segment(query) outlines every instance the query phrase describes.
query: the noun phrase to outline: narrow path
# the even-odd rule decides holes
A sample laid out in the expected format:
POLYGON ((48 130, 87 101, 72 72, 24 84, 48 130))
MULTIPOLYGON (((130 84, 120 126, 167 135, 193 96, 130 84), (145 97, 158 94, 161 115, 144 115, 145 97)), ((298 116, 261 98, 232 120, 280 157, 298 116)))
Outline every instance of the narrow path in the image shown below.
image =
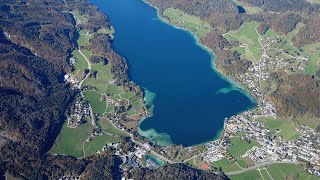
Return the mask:
POLYGON ((272 180, 274 180, 274 179, 269 172, 267 168, 263 168, 266 169, 267 172, 269 176, 272 180))
POLYGON ((267 161, 269 162, 265 162, 257 164, 248 168, 247 168, 240 170, 227 173, 225 174, 228 175, 234 175, 244 173, 244 172, 256 169, 260 167, 263 167, 267 165, 276 164, 293 164, 297 165, 299 164, 298 162, 286 161, 267 161))
POLYGON ((265 49, 260 40, 262 39, 261 35, 259 34, 256 28, 255 29, 255 30, 259 37, 258 36, 258 41, 263 50, 263 52, 259 60, 259 79, 260 93, 262 96, 262 91, 261 76, 262 73, 261 68, 261 61, 264 56, 266 56, 266 50, 268 49, 265 49))
POLYGON ((244 168, 243 168, 239 165, 237 161, 235 161, 235 162, 240 169, 246 169, 244 168))
POLYGON ((262 178, 264 180, 264 178, 261 172, 260 171, 259 167, 257 170, 262 178))

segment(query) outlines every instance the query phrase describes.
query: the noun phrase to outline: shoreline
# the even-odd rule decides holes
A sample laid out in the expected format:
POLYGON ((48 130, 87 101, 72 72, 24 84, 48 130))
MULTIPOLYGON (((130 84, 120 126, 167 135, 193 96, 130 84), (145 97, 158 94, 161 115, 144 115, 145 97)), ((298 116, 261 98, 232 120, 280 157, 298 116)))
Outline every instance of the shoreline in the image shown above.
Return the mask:
POLYGON ((214 62, 215 62, 215 58, 216 56, 214 52, 208 47, 201 43, 200 40, 195 33, 185 28, 177 26, 171 23, 161 16, 160 11, 161 10, 157 7, 156 7, 145 0, 142 0, 144 3, 152 7, 157 10, 157 17, 160 21, 165 23, 176 29, 179 29, 184 31, 188 33, 192 36, 195 41, 197 46, 206 51, 210 55, 211 59, 211 69, 218 73, 219 77, 220 77, 225 80, 233 86, 234 86, 238 89, 249 98, 252 102, 257 103, 257 99, 256 99, 255 95, 245 88, 243 85, 236 81, 231 77, 220 72, 218 68, 216 66, 214 62))
MULTIPOLYGON (((248 97, 253 104, 255 104, 254 107, 250 107, 247 109, 239 112, 234 115, 238 115, 245 112, 256 109, 258 104, 258 102, 255 96, 241 84, 233 79, 232 77, 226 75, 219 71, 215 64, 215 57, 216 57, 213 51, 208 47, 204 45, 200 42, 200 40, 194 32, 189 30, 186 28, 180 27, 170 23, 170 22, 161 16, 160 12, 161 10, 157 7, 144 0, 141 1, 143 2, 156 10, 157 15, 157 19, 166 24, 176 29, 182 30, 191 35, 194 40, 196 45, 207 52, 211 58, 210 61, 211 65, 211 69, 217 73, 219 77, 231 84, 231 87, 235 87, 235 90, 239 91, 243 94, 248 97)), ((225 121, 222 128, 212 137, 212 138, 205 142, 193 145, 186 147, 194 147, 200 145, 205 144, 211 141, 216 141, 220 140, 223 136, 224 131, 225 127, 225 121)), ((138 130, 139 128, 141 132, 140 125, 146 118, 147 117, 143 117, 139 122, 138 130)), ((160 135, 163 133, 158 133, 156 134, 160 135)), ((149 130, 154 130, 153 128, 149 130)), ((140 132, 138 134, 142 135, 140 132)), ((173 144, 171 145, 175 145, 177 144, 173 144)), ((229 117, 224 117, 227 118, 229 117)))

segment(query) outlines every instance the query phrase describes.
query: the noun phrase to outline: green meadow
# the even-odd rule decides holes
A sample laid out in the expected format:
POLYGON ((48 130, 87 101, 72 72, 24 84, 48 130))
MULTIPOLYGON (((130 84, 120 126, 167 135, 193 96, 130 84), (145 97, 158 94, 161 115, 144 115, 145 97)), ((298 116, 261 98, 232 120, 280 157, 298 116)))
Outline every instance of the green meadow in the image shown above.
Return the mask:
POLYGON ((270 165, 267 165, 267 166, 260 169, 260 173, 258 169, 252 170, 247 171, 243 173, 235 175, 229 175, 228 177, 232 180, 245 180, 249 179, 256 180, 282 180, 286 179, 307 180, 314 180, 318 179, 317 177, 310 174, 300 166, 299 165, 289 164, 274 164, 270 165))
POLYGON ((101 127, 102 130, 108 133, 116 135, 123 137, 129 137, 129 134, 127 132, 123 131, 120 130, 115 127, 114 126, 110 121, 110 120, 103 118, 101 118, 97 123, 99 127, 101 127))
POLYGON ((256 121, 263 122, 266 128, 268 128, 270 131, 270 135, 272 136, 274 135, 278 136, 282 136, 284 140, 294 140, 298 138, 301 134, 297 131, 295 125, 287 120, 281 119, 277 119, 275 120, 271 118, 263 117, 264 118, 260 118, 256 119, 256 121), (276 130, 280 130, 281 131, 277 133, 276 130))
POLYGON ((89 142, 85 142, 84 146, 85 156, 90 156, 95 154, 98 150, 102 150, 103 146, 108 144, 111 143, 115 143, 120 141, 120 139, 119 137, 115 137, 110 135, 104 134, 105 135, 96 136, 89 142))
POLYGON ((235 3, 235 4, 244 8, 246 12, 246 14, 256 14, 262 12, 263 12, 263 8, 262 10, 261 8, 250 5, 247 3, 235 0, 232 1, 235 3))
POLYGON ((241 48, 240 46, 236 49, 238 53, 240 53, 242 57, 243 58, 256 62, 260 60, 262 49, 262 48, 258 40, 259 36, 259 35, 256 30, 256 29, 259 25, 259 23, 254 21, 250 22, 247 22, 243 23, 239 29, 235 31, 230 31, 223 36, 229 41, 237 41, 241 44, 241 48))
POLYGON ((67 127, 67 123, 64 124, 59 135, 58 136, 53 146, 49 152, 51 154, 59 154, 68 155, 76 157, 82 157, 84 156, 83 149, 83 144, 93 132, 93 128, 89 121, 88 122, 75 128, 71 128, 67 127))
POLYGON ((172 23, 183 28, 189 29, 190 30, 200 37, 204 36, 209 32, 211 31, 211 26, 206 22, 195 16, 190 16, 192 15, 187 14, 182 11, 178 9, 170 8, 168 8, 163 11, 163 16, 168 19, 172 23))
POLYGON ((232 156, 237 159, 241 159, 241 156, 247 152, 249 150, 253 148, 251 147, 257 146, 255 147, 260 147, 261 145, 257 142, 253 140, 249 143, 244 140, 243 140, 239 137, 232 137, 234 138, 230 138, 231 143, 231 147, 228 150, 228 151, 230 154, 232 156))
POLYGON ((85 98, 90 104, 94 113, 103 114, 106 110, 106 103, 105 101, 101 101, 101 94, 98 93, 94 91, 85 91, 84 94, 85 98))

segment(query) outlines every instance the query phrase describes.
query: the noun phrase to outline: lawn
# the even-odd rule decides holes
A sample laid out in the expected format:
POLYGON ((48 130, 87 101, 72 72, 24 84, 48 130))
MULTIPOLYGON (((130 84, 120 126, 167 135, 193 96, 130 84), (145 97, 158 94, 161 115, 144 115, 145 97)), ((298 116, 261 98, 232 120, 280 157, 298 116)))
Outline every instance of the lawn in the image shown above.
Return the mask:
POLYGON ((123 88, 122 86, 118 86, 114 84, 109 84, 106 90, 106 92, 112 95, 116 95, 124 92, 123 88))
POLYGON ((293 178, 304 180, 314 180, 319 179, 305 171, 303 168, 298 166, 299 165, 287 164, 274 164, 272 165, 267 166, 268 171, 273 178, 274 179, 295 179, 293 178))
POLYGON ((108 28, 102 28, 98 30, 98 33, 105 34, 114 34, 115 32, 114 28, 112 27, 108 28))
POLYGON ((263 122, 266 128, 267 128, 271 131, 270 132, 271 137, 275 132, 277 137, 278 136, 282 136, 284 140, 294 140, 298 138, 301 134, 296 130, 295 125, 290 122, 287 120, 281 119, 277 119, 275 120, 271 118, 263 117, 261 118, 256 119, 256 121, 263 122), (277 128, 278 130, 279 128, 280 132, 276 133, 276 131, 277 128))
POLYGON ((244 161, 246 160, 240 159, 236 161, 241 168, 247 168, 248 166, 248 164, 244 161))
POLYGON ((262 10, 264 9, 260 9, 262 8, 252 6, 244 2, 236 1, 238 0, 233 0, 233 1, 235 4, 244 8, 246 12, 246 14, 256 14, 264 11, 262 10))
POLYGON ((273 177, 269 177, 271 176, 269 175, 267 169, 261 169, 260 172, 264 180, 273 180, 273 177))
POLYGON ((122 99, 131 99, 135 97, 135 94, 133 92, 129 91, 130 92, 125 92, 120 94, 122 99))
POLYGON ((85 46, 90 44, 89 39, 90 41, 90 34, 86 35, 88 34, 80 34, 79 32, 79 37, 77 41, 78 45, 81 46, 85 46))
POLYGON ((231 172, 241 170, 241 168, 235 163, 237 162, 234 162, 222 168, 223 172, 231 172))
POLYGON ((311 3, 320 4, 320 0, 306 0, 311 3))
POLYGON ((75 66, 74 75, 77 76, 82 74, 82 76, 84 76, 83 73, 84 75, 84 70, 88 68, 88 64, 86 60, 84 58, 78 51, 79 50, 74 50, 72 53, 72 55, 77 59, 77 63, 76 61, 74 68, 75 66))
MULTIPOLYGON (((301 167, 297 165, 289 164, 272 164, 274 165, 268 165, 265 169, 261 169, 259 174, 259 170, 252 170, 236 175, 229 175, 228 177, 232 180, 244 180, 251 179, 258 180, 256 179, 273 180, 271 179, 278 180, 287 179, 308 180, 314 180, 318 179, 317 177, 310 174, 301 167), (262 176, 260 174, 261 172, 262 176)), ((233 171, 229 171, 227 172, 231 172, 233 171)))
POLYGON ((260 145, 259 143, 253 140, 249 143, 244 140, 243 140, 239 137, 232 137, 234 138, 230 138, 231 142, 231 146, 228 150, 228 151, 233 157, 237 159, 241 159, 241 155, 243 155, 244 154, 254 146, 259 147, 260 145))
POLYGON ((91 58, 92 54, 92 52, 88 50, 84 49, 81 49, 81 50, 85 57, 89 60, 91 58))
POLYGON ((92 64, 92 70, 93 70, 97 71, 96 78, 92 77, 89 78, 85 80, 84 85, 89 85, 93 87, 96 87, 101 94, 105 93, 107 85, 108 84, 111 79, 112 81, 111 67, 109 64, 105 65, 103 65, 99 63, 95 64, 92 64))
POLYGON ((131 107, 127 113, 128 117, 129 116, 133 115, 138 114, 139 110, 141 107, 141 101, 138 99, 131 101, 130 102, 131 107))
POLYGON ((51 154, 60 154, 73 156, 78 157, 83 157, 83 144, 91 134, 93 132, 93 128, 91 124, 89 123, 84 124, 79 126, 76 128, 69 128, 67 127, 67 123, 65 123, 62 128, 61 131, 56 140, 55 143, 49 152, 51 154))
POLYGON ((101 96, 100 94, 94 91, 85 91, 84 94, 86 100, 89 101, 90 104, 94 113, 103 114, 106 110, 106 102, 100 100, 101 96))
POLYGON ((101 119, 100 119, 97 123, 100 128, 104 131, 109 132, 107 133, 118 135, 124 137, 129 137, 129 134, 116 128, 110 121, 110 120, 103 118, 101 119))
POLYGON ((223 168, 227 166, 232 163, 232 162, 226 159, 227 158, 223 158, 217 161, 212 162, 211 166, 212 165, 214 167, 219 168, 223 168))
POLYGON ((241 174, 236 175, 232 175, 228 176, 231 180, 263 180, 263 179, 260 174, 257 170, 251 170, 246 172, 245 172, 241 174))
MULTIPOLYGON (((283 45, 282 49, 287 50, 289 54, 296 56, 297 56, 297 53, 295 51, 299 52, 299 49, 293 45, 292 38, 299 33, 300 29, 305 25, 303 23, 299 23, 297 24, 295 29, 288 33, 286 34, 288 35, 281 36, 282 43, 280 44, 283 45)), ((302 52, 304 53, 300 53, 303 54, 308 53, 306 52, 302 52)))
POLYGON ((76 23, 85 24, 88 22, 88 18, 83 15, 80 15, 79 11, 78 10, 74 10, 73 12, 72 10, 72 13, 75 17, 77 21, 78 22, 76 23))
POLYGON ((108 106, 105 113, 110 113, 114 112, 115 108, 116 107, 112 106, 108 105, 108 106))
POLYGON ((100 135, 102 136, 97 136, 93 138, 91 142, 86 142, 84 146, 85 151, 85 155, 86 157, 89 156, 94 155, 97 151, 102 149, 104 145, 109 144, 107 143, 112 143, 119 142, 120 139, 119 138, 108 135, 100 135))
MULTIPOLYGON (((260 59, 262 50, 258 40, 259 36, 259 35, 256 31, 256 29, 259 25, 259 23, 254 21, 250 22, 247 22, 243 23, 239 29, 235 31, 230 31, 224 36, 227 40, 232 41, 237 41, 242 44, 246 44, 247 45, 246 50, 246 54, 241 54, 247 57, 246 58, 253 61, 257 61, 260 59)), ((243 49, 242 51, 237 51, 240 53, 244 53, 243 49)))
POLYGON ((192 15, 187 14, 180 10, 172 8, 168 8, 164 10, 163 15, 164 17, 169 19, 170 22, 181 27, 189 29, 194 32, 200 37, 204 36, 205 35, 209 32, 211 31, 211 26, 206 22, 195 16, 190 16, 192 15))
POLYGON ((309 63, 307 67, 305 69, 305 73, 309 75, 315 75, 316 71, 318 71, 320 68, 320 51, 318 51, 314 53, 309 57, 309 63))

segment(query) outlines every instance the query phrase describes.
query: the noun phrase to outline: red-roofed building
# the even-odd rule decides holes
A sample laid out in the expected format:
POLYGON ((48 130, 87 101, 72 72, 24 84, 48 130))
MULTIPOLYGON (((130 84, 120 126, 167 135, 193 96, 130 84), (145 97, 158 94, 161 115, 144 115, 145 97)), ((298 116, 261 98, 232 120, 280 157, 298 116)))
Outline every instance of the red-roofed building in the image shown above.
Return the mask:
POLYGON ((209 168, 207 164, 202 164, 201 167, 201 169, 205 171, 206 170, 209 168))

